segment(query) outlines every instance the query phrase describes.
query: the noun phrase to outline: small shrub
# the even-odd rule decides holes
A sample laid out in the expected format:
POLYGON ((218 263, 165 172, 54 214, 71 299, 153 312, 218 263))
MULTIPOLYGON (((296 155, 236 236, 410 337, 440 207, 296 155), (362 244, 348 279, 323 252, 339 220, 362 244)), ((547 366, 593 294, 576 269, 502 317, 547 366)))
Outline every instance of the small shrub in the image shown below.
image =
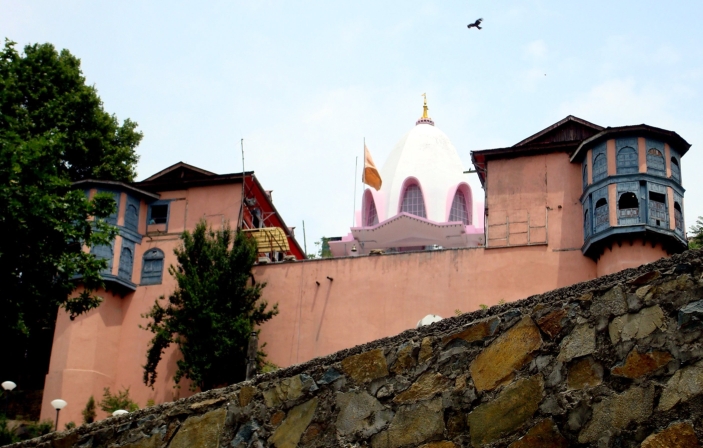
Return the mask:
POLYGON ((54 422, 50 420, 45 420, 38 422, 33 422, 25 426, 20 439, 26 440, 42 436, 54 431, 54 422))
POLYGON ((483 310, 488 309, 488 306, 485 304, 479 304, 479 308, 483 310))
POLYGON ((146 407, 151 407, 155 406, 155 400, 150 398, 150 399, 147 400, 146 407))
POLYGON ((455 309, 454 314, 455 312, 455 316, 459 316, 463 314, 463 313, 460 309, 456 308, 458 309, 455 309))
POLYGON ((7 421, 4 415, 0 415, 0 446, 8 445, 12 443, 19 442, 20 440, 16 435, 14 431, 10 430, 7 426, 7 421))
POLYGON ((75 422, 71 421, 67 423, 66 423, 64 428, 65 430, 69 430, 75 428, 77 426, 75 422))
POLYGON ((86 424, 94 422, 97 415, 96 412, 96 406, 95 401, 93 396, 91 395, 85 406, 84 410, 82 411, 83 419, 83 423, 86 424))
POLYGON ((139 407, 129 396, 129 387, 117 392, 115 395, 111 394, 109 386, 104 389, 103 399, 100 403, 100 408, 104 411, 110 414, 117 410, 125 410, 129 412, 133 412, 139 409, 139 407))

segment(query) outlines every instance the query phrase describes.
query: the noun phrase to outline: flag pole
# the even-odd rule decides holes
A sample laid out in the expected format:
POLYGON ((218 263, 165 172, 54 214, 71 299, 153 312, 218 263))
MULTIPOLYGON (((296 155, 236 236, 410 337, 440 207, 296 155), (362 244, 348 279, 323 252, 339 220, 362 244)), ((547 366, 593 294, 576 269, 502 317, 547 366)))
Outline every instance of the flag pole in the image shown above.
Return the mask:
POLYGON ((354 187, 354 197, 353 216, 352 227, 354 226, 355 222, 355 211, 356 191, 357 180, 358 166, 358 156, 356 156, 355 161, 355 166, 354 187))

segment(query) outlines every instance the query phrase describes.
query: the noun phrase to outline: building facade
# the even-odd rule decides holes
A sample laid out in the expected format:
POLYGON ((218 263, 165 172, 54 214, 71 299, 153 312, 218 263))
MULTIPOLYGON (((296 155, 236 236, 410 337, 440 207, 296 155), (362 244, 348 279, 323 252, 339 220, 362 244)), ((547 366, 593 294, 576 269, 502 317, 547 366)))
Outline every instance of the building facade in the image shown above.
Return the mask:
POLYGON ((178 352, 166 353, 153 391, 142 384, 142 367, 150 334, 139 327, 155 298, 173 291, 176 282, 163 270, 172 263, 179 232, 192 228, 201 217, 213 225, 236 220, 243 205, 244 222, 266 247, 253 273, 257 281, 267 283, 262 298, 279 306, 280 314, 262 326, 260 337, 273 364, 288 366, 407 330, 428 314, 448 316, 519 299, 644 264, 686 249, 686 242, 681 163, 690 145, 674 132, 643 125, 607 128, 570 116, 512 146, 471 152, 471 158, 484 190, 483 204, 465 184, 465 174, 450 140, 430 122, 421 121, 399 142, 382 171, 384 184, 380 192, 367 190, 357 222, 347 239, 337 242, 335 258, 307 260, 252 173, 219 176, 181 163, 133 185, 85 182, 88 195, 102 189, 118 192, 119 213, 113 218, 121 233, 111 248, 96 248, 96 254, 113 260, 105 275, 112 287, 106 293, 103 305, 72 322, 61 312, 58 318, 49 374, 46 380, 42 418, 53 416, 49 401, 60 396, 73 404, 61 413, 62 421, 80 421, 80 411, 91 394, 99 398, 103 387, 127 388, 142 407, 149 398, 158 403, 174 399, 180 393, 171 387, 178 352), (288 252, 259 230, 279 227, 286 237, 288 252), (372 239, 382 248, 406 248, 374 255, 372 239), (451 245, 455 227, 463 244, 451 245), (463 198, 463 207, 455 206, 459 192, 463 198))
POLYGON ((150 398, 156 402, 172 401, 181 394, 189 394, 187 381, 179 391, 172 387, 178 353, 173 346, 165 353, 159 366, 157 384, 153 390, 143 385, 142 374, 147 345, 152 335, 140 327, 146 323, 142 317, 159 297, 167 296, 175 290, 176 281, 168 272, 168 266, 177 264, 173 250, 180 245, 180 234, 185 230, 192 231, 201 219, 214 229, 219 229, 228 221, 233 228, 241 218, 243 230, 259 240, 259 260, 271 262, 304 258, 304 253, 272 203, 270 191, 264 190, 253 172, 219 175, 182 163, 178 163, 140 182, 127 183, 85 180, 77 183, 90 198, 100 191, 112 194, 117 204, 117 211, 106 220, 119 228, 119 234, 110 246, 92 248, 94 255, 108 260, 108 266, 102 273, 107 290, 97 292, 104 300, 99 307, 71 321, 66 313, 60 311, 57 320, 49 369, 45 382, 41 418, 50 419, 55 416, 50 401, 61 397, 70 404, 61 414, 61 422, 80 422, 82 409, 91 395, 99 401, 106 386, 115 391, 129 386, 131 397, 143 407, 150 398))

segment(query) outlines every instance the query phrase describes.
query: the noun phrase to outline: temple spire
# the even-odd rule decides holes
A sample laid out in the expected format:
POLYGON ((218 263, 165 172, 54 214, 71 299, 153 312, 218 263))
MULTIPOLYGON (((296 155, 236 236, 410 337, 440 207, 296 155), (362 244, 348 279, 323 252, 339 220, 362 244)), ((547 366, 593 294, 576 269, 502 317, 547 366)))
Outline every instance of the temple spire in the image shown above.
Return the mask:
POLYGON ((426 93, 423 93, 422 95, 424 99, 423 112, 423 114, 421 118, 417 120, 416 125, 423 124, 429 124, 434 126, 434 124, 433 120, 429 117, 428 112, 428 108, 427 104, 426 93))

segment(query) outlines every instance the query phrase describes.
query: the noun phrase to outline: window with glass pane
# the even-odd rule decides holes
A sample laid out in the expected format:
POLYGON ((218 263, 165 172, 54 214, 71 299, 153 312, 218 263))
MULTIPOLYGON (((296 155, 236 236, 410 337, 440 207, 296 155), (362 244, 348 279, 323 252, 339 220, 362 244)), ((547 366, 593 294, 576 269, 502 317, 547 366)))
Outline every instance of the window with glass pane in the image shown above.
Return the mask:
POLYGON ((470 223, 467 204, 464 193, 460 190, 457 190, 454 197, 451 208, 449 220, 451 222, 461 222, 465 225, 469 225, 470 223))
POLYGON ((647 171, 648 173, 657 175, 662 177, 666 174, 664 158, 662 154, 658 149, 654 148, 650 148, 647 153, 647 171))
POLYGON ((370 198, 368 208, 367 207, 366 220, 365 224, 368 228, 368 226, 372 226, 378 224, 378 215, 375 203, 372 198, 370 198))
POLYGON ((630 147, 624 147, 618 151, 617 160, 617 174, 627 174, 636 173, 639 171, 638 160, 638 156, 637 152, 634 148, 630 147))
POLYGON ((606 177, 607 175, 607 162, 605 154, 598 154, 595 158, 593 164, 593 183, 606 177))
POLYGON ((425 205, 420 188, 417 185, 413 184, 407 187, 404 193, 401 208, 401 212, 408 213, 419 217, 426 218, 425 205))

